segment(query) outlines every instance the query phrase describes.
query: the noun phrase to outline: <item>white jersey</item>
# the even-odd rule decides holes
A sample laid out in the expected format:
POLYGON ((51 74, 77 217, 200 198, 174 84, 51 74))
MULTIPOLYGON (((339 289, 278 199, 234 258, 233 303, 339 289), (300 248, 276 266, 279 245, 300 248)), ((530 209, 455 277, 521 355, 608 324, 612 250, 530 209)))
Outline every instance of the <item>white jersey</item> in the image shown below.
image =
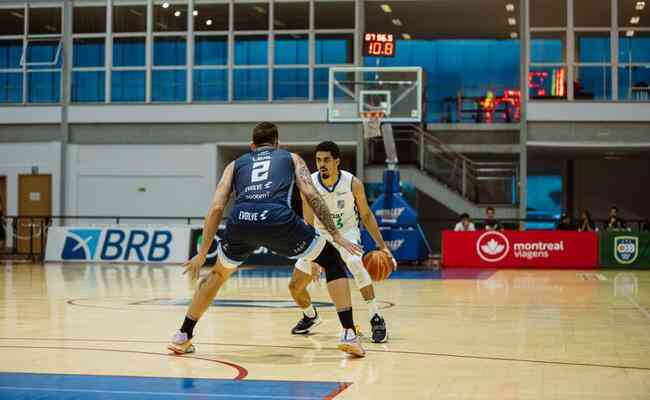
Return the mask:
MULTIPOLYGON (((347 171, 339 170, 339 178, 332 188, 326 187, 321 181, 319 172, 315 172, 311 176, 315 186, 324 200, 331 214, 336 227, 345 237, 351 240, 360 240, 360 232, 359 228, 360 220, 352 188, 352 183, 355 176, 347 171)), ((314 215, 314 225, 321 235, 330 237, 325 227, 314 215)))

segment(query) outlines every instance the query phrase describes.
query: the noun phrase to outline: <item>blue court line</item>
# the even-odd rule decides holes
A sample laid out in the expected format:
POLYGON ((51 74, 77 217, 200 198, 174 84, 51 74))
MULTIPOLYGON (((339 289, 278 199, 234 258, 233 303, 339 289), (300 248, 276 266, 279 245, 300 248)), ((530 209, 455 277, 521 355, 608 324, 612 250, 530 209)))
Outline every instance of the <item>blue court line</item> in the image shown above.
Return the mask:
POLYGON ((330 398, 349 385, 333 382, 281 381, 263 380, 248 380, 181 378, 56 374, 12 373, 0 373, 0 398, 4 400, 18 400, 39 398, 45 400, 54 399, 75 400, 80 398, 93 400, 106 399, 118 399, 122 400, 149 399, 218 399, 222 398, 267 400, 309 400, 330 398))

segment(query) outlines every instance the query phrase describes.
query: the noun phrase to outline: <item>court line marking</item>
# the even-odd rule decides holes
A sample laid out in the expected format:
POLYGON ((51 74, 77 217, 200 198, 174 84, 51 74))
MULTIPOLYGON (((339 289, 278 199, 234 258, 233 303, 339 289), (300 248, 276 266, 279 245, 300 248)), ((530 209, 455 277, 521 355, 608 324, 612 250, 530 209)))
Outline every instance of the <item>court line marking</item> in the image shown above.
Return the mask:
MULTIPOLYGON (((483 356, 464 354, 425 352, 402 350, 378 350, 365 348, 367 353, 377 353, 415 355, 426 356, 484 360, 529 363, 536 364, 607 368, 646 371, 650 371, 650 367, 631 366, 563 361, 555 361, 511 358, 507 357, 483 356)), ((156 341, 121 339, 82 339, 78 338, 74 339, 62 338, 12 338, 0 337, 0 340, 16 340, 67 341, 100 342, 117 343, 146 343, 150 344, 159 343, 168 343, 165 341, 156 341)), ((312 347, 302 346, 276 345, 245 344, 210 342, 195 342, 193 344, 229 347, 255 347, 306 350, 316 350, 312 347)), ((322 347, 321 350, 340 351, 337 347, 322 347)), ((29 348, 33 346, 10 346, 0 345, 0 348, 5 347, 22 347, 29 348)), ((120 351, 122 350, 101 349, 97 349, 107 351, 120 351)), ((182 357, 203 359, 203 358, 188 356, 179 356, 182 357)), ((160 353, 144 353, 147 354, 168 355, 160 353)), ((61 347, 61 349, 76 349, 68 347, 61 347)), ((216 360, 204 359, 209 361, 214 361, 216 360)))
POLYGON ((232 380, 243 380, 248 374, 248 370, 239 365, 225 361, 194 356, 184 355, 178 355, 171 353, 164 353, 148 352, 132 350, 108 349, 84 347, 64 347, 42 346, 14 345, 0 345, 0 348, 11 348, 34 349, 57 350, 70 350, 93 351, 113 352, 124 353, 129 353, 161 356, 168 357, 179 357, 214 362, 233 368, 237 371, 237 375, 232 380))
POLYGON ((141 391, 113 390, 83 389, 42 388, 32 387, 6 386, 0 386, 0 390, 40 391, 51 392, 93 393, 120 394, 143 395, 169 396, 192 397, 240 398, 283 399, 308 400, 320 400, 320 397, 304 396, 286 396, 264 395, 249 395, 227 394, 201 393, 175 392, 163 392, 141 391))
POLYGON ((646 319, 650 320, 650 312, 644 307, 629 295, 625 295, 625 298, 639 310, 646 318, 646 319))

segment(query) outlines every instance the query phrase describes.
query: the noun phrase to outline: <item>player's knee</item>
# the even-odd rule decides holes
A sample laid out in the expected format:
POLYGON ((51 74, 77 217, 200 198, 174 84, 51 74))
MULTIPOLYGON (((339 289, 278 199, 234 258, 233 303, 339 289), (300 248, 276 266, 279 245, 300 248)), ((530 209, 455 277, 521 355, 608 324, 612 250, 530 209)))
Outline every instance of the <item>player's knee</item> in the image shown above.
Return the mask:
POLYGON ((347 277, 345 270, 345 265, 339 253, 331 243, 327 242, 320 254, 314 261, 321 266, 322 266, 325 271, 326 281, 328 282, 347 277))
POLYGON ((309 283, 309 278, 307 275, 306 283, 304 278, 302 279, 294 274, 288 286, 290 292, 293 293, 297 293, 303 290, 309 283))
POLYGON ((363 261, 361 257, 355 255, 350 257, 346 263, 348 267, 354 278, 356 284, 359 289, 364 288, 372 283, 371 277, 363 265, 363 261))

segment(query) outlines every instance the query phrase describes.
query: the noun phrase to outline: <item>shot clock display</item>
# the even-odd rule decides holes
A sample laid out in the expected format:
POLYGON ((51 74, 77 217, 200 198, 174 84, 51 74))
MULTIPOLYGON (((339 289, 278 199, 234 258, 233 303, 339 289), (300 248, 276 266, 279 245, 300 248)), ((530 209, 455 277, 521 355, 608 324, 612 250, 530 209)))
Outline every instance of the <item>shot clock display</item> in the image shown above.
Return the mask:
POLYGON ((394 35, 387 33, 364 33, 364 39, 363 52, 364 56, 390 57, 394 57, 395 53, 395 48, 394 35))

